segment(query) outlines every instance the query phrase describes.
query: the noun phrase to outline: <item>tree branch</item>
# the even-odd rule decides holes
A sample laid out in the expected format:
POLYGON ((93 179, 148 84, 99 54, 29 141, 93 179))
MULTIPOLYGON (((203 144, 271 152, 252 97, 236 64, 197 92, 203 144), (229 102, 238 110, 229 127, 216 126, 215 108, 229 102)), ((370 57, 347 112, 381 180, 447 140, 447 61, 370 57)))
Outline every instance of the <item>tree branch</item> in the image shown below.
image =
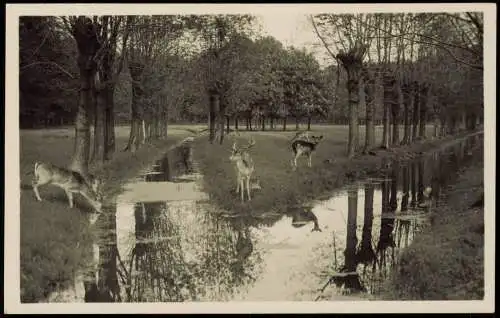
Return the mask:
POLYGON ((483 27, 481 23, 479 21, 477 17, 472 15, 472 13, 468 12, 466 12, 467 15, 472 23, 476 26, 479 35, 480 34, 482 37, 483 33, 483 27))
POLYGON ((474 51, 468 48, 465 48, 461 46, 449 43, 444 42, 436 39, 432 37, 413 32, 402 35, 394 35, 390 32, 378 27, 372 26, 387 34, 391 37, 396 37, 400 36, 407 40, 412 41, 416 43, 424 44, 433 46, 438 47, 445 50, 453 59, 458 62, 476 69, 483 70, 483 66, 478 64, 472 64, 463 60, 458 58, 452 51, 448 46, 457 48, 468 51, 475 54, 477 56, 478 54, 474 51), (419 40, 409 39, 405 37, 406 35, 417 36, 428 39, 435 42, 431 42, 419 40))
POLYGON ((117 78, 121 72, 123 68, 125 56, 126 56, 127 44, 130 32, 130 27, 132 22, 134 18, 133 16, 127 16, 127 20, 125 28, 125 31, 122 40, 122 46, 119 60, 117 70, 115 74, 114 78, 117 78))
POLYGON ((35 62, 27 65, 21 66, 20 69, 21 71, 30 67, 37 65, 51 65, 56 66, 60 70, 71 78, 74 78, 74 76, 57 63, 53 62, 35 62))
POLYGON ((73 32, 73 29, 71 24, 65 16, 62 16, 61 18, 63 22, 64 27, 65 27, 67 32, 70 34, 74 33, 73 32))
POLYGON ((314 16, 310 15, 310 19, 313 26, 316 34, 323 44, 325 48, 331 56, 332 57, 337 61, 337 66, 340 66, 340 62, 337 57, 330 49, 328 45, 322 36, 321 36, 314 20, 314 16))

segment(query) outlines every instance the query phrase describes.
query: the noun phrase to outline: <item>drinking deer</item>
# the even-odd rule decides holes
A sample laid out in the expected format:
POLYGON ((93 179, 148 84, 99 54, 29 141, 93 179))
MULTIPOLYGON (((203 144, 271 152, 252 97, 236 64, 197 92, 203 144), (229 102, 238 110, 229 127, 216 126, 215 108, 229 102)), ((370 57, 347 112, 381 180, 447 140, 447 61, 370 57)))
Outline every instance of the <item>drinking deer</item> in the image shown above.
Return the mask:
POLYGON ((74 207, 73 198, 73 193, 79 193, 95 208, 98 213, 102 212, 102 197, 100 190, 101 180, 92 175, 88 175, 86 179, 79 173, 75 171, 59 167, 52 164, 46 163, 35 162, 34 171, 34 177, 32 183, 33 190, 38 201, 42 201, 38 188, 43 185, 48 185, 52 184, 61 188, 65 191, 68 198, 70 208, 74 207))
POLYGON ((255 169, 253 161, 248 151, 252 147, 255 145, 255 141, 251 139, 248 145, 241 147, 237 147, 236 142, 233 143, 232 150, 231 154, 229 158, 235 164, 237 176, 237 184, 236 193, 241 193, 241 200, 244 201, 244 189, 246 184, 247 195, 249 201, 251 200, 250 187, 250 179, 255 169))
POLYGON ((292 144, 293 158, 291 162, 293 170, 297 169, 297 159, 303 155, 307 155, 308 159, 308 166, 312 168, 312 153, 315 151, 318 144, 323 138, 321 134, 320 136, 311 136, 311 140, 309 141, 299 139, 294 141, 292 144))

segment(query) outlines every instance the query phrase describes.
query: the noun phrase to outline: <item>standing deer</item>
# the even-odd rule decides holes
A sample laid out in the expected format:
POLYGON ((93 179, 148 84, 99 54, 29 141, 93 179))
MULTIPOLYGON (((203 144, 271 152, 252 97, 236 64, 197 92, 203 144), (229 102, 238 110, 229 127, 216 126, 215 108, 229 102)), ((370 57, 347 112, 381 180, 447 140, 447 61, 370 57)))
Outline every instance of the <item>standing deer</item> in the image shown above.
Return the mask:
POLYGON ((308 166, 312 168, 312 155, 316 150, 318 144, 323 138, 322 134, 319 136, 311 136, 310 141, 300 139, 294 140, 291 146, 293 153, 293 157, 291 161, 292 169, 296 171, 297 165, 297 160, 301 155, 306 155, 308 159, 308 166))
POLYGON ((251 139, 248 145, 241 147, 237 147, 236 142, 234 142, 232 148, 232 152, 229 158, 235 164, 237 176, 237 184, 236 193, 240 193, 242 202, 244 201, 244 185, 246 184, 247 195, 249 201, 251 200, 250 189, 250 179, 254 171, 254 164, 248 150, 255 145, 255 141, 251 139))

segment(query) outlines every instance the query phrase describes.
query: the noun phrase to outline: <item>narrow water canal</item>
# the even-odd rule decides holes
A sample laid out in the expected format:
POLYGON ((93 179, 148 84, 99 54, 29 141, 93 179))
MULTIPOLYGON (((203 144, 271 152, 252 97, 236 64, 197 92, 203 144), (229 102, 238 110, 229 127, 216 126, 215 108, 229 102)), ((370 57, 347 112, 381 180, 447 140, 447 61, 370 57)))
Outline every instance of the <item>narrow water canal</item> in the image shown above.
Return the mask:
POLYGON ((380 177, 357 182, 335 192, 330 199, 313 203, 308 207, 298 207, 281 216, 269 214, 252 220, 221 211, 210 204, 208 196, 200 190, 199 183, 201 177, 195 163, 186 159, 192 157, 192 149, 188 141, 168 154, 126 187, 126 191, 116 198, 116 202, 96 224, 97 235, 92 247, 94 253, 88 268, 77 273, 73 287, 52 297, 53 301, 90 302, 161 302, 184 301, 225 301, 330 300, 341 299, 343 292, 355 293, 358 298, 376 294, 396 263, 401 252, 425 226, 432 226, 428 216, 440 203, 440 194, 450 175, 480 157, 482 153, 482 133, 451 145, 443 150, 406 162, 392 162, 381 173, 380 177), (433 188, 430 193, 425 192, 427 187, 433 188))

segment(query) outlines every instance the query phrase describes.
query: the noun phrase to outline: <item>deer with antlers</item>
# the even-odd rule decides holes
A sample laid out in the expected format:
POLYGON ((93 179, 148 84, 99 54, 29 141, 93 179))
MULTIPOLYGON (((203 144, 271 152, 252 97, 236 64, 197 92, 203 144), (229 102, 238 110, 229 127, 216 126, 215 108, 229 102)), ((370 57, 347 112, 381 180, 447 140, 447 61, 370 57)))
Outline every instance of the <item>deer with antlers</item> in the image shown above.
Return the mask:
POLYGON ((248 151, 252 147, 255 145, 255 141, 251 138, 247 146, 239 147, 237 146, 236 141, 233 142, 232 151, 229 159, 236 164, 235 165, 237 177, 237 184, 236 193, 240 193, 242 202, 244 201, 244 189, 246 184, 247 197, 249 201, 251 200, 250 187, 250 179, 255 169, 253 161, 248 151))

